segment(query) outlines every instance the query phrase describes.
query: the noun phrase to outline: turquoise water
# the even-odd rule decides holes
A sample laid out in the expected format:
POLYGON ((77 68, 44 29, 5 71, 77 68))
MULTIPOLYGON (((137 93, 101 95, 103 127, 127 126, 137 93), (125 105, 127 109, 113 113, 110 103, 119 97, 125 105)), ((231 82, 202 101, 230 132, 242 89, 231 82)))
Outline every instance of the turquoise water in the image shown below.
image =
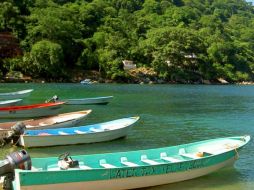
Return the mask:
MULTIPOLYGON (((56 94, 61 98, 79 98, 114 95, 114 99, 107 105, 91 105, 75 106, 67 105, 62 108, 61 113, 66 112, 92 108, 93 112, 80 124, 92 124, 120 118, 139 115, 141 119, 132 129, 128 136, 125 138, 109 142, 83 145, 51 147, 52 148, 37 148, 28 150, 32 157, 36 157, 57 156, 65 152, 70 152, 72 155, 77 154, 84 154, 110 152, 133 150, 175 145, 213 138, 243 135, 248 134, 254 137, 254 86, 248 86, 230 85, 226 86, 208 85, 151 85, 105 84, 91 85, 69 84, 0 84, 0 92, 13 91, 31 88, 36 89, 29 97, 24 100, 23 104, 40 103, 56 94)), ((193 190, 205 189, 206 190, 239 190, 250 190, 254 189, 254 158, 253 139, 240 153, 240 158, 234 166, 200 178, 178 183, 147 188, 143 189, 156 190, 178 190, 182 189, 193 190)), ((0 155, 2 158, 8 153, 17 149, 12 147, 7 147, 2 149, 0 155)))

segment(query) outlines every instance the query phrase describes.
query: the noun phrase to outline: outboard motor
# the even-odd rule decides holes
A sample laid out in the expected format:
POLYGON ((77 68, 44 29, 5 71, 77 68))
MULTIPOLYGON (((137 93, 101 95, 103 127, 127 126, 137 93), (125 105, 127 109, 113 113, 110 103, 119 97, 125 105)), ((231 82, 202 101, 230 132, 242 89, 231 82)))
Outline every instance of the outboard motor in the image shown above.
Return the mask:
POLYGON ((3 146, 11 142, 14 144, 16 144, 18 141, 20 137, 20 135, 24 134, 26 128, 25 124, 21 122, 17 122, 14 126, 11 127, 12 130, 8 136, 3 138, 2 141, 2 146, 3 146))
POLYGON ((27 170, 31 170, 31 165, 32 165, 30 156, 29 155, 25 150, 21 150, 8 154, 10 155, 7 155, 5 160, 1 161, 0 162, 0 176, 3 177, 4 177, 3 188, 4 190, 8 190, 12 189, 12 182, 14 179, 14 170, 17 169, 27 170))
POLYGON ((56 95, 53 96, 53 97, 45 101, 45 103, 53 102, 57 102, 57 100, 59 100, 58 96, 56 95))
POLYGON ((77 168, 79 167, 79 163, 78 160, 73 160, 71 156, 70 157, 69 153, 63 153, 65 154, 61 154, 58 158, 58 165, 60 169, 65 170, 69 169, 70 168, 77 168))

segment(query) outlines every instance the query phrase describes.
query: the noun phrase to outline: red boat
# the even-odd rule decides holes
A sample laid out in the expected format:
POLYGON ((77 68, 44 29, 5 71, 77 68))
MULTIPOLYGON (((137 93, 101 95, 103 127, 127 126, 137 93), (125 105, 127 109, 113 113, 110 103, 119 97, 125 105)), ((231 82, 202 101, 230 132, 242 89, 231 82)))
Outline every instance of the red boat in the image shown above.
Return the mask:
POLYGON ((51 102, 47 103, 35 104, 30 105, 14 106, 4 107, 0 107, 0 118, 22 118, 37 117, 54 115, 58 114, 59 110, 61 107, 65 102, 51 102))

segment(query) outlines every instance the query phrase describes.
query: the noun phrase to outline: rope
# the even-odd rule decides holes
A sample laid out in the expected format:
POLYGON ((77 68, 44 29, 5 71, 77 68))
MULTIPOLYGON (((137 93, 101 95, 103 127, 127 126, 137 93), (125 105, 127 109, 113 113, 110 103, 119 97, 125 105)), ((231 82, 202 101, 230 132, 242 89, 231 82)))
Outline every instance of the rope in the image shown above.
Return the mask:
POLYGON ((16 146, 17 145, 21 137, 19 136, 18 140, 12 145, 16 146))
POLYGON ((239 154, 237 150, 237 148, 234 149, 236 153, 235 158, 235 160, 238 160, 239 158, 239 154))
POLYGON ((239 159, 239 154, 237 150, 237 148, 240 146, 236 145, 225 144, 226 148, 229 149, 234 149, 235 153, 236 153, 235 156, 235 160, 239 159))

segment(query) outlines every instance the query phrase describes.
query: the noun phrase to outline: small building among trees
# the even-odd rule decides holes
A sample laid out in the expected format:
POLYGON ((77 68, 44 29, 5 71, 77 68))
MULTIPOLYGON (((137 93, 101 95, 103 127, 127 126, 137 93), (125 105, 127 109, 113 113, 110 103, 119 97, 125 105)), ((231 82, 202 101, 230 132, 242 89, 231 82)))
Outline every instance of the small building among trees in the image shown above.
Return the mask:
POLYGON ((134 62, 130 60, 124 60, 122 61, 124 66, 124 70, 127 70, 136 69, 136 64, 132 63, 134 62))

